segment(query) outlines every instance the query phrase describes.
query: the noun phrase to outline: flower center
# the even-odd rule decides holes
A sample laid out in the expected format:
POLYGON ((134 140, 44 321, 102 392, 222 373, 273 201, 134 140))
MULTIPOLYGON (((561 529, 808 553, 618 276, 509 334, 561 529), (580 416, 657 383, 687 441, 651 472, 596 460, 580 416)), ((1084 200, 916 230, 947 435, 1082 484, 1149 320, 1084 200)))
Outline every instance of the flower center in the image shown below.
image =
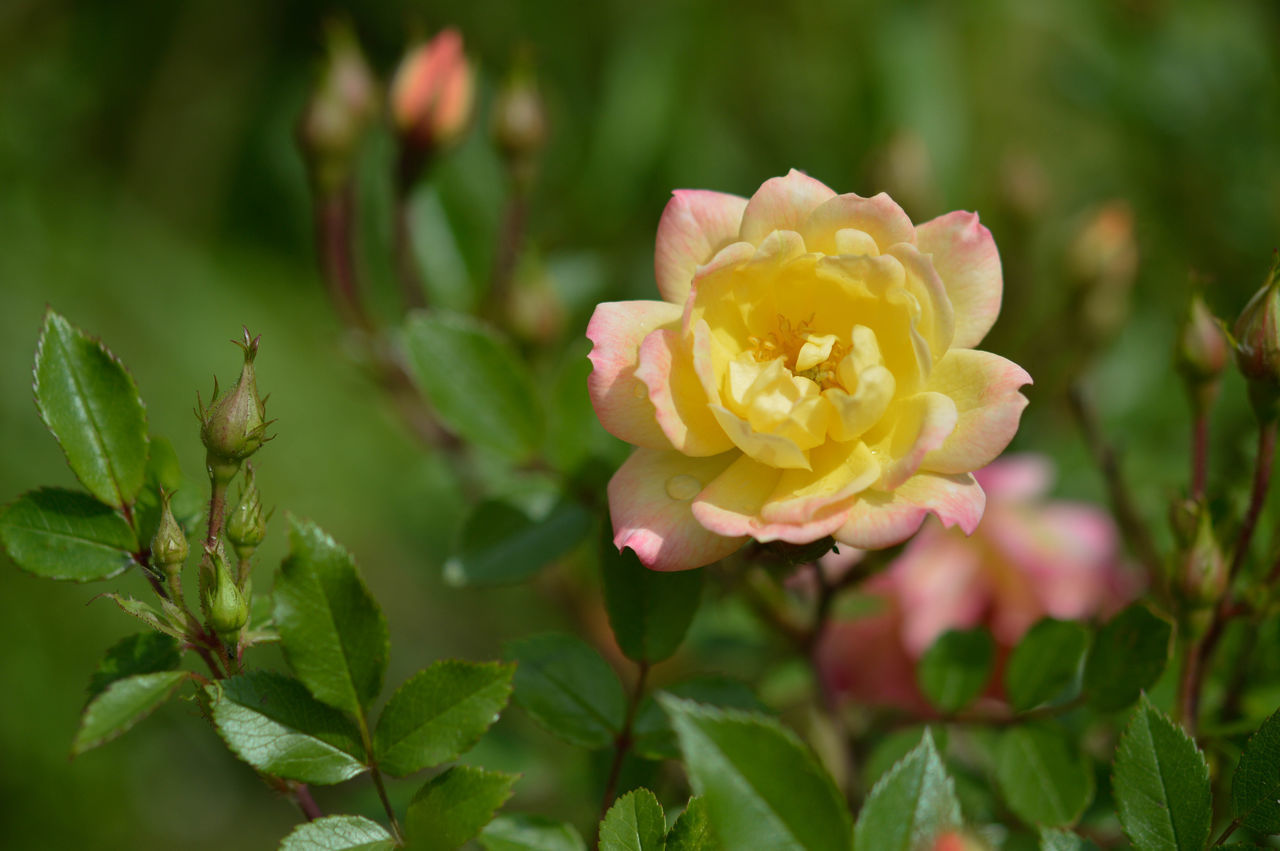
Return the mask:
POLYGON ((821 335, 813 332, 814 314, 807 318, 794 326, 788 317, 781 315, 775 317, 774 328, 762 337, 754 335, 747 337, 749 350, 756 361, 761 362, 782 358, 785 366, 792 374, 809 379, 824 390, 838 385, 837 370, 839 364, 850 348, 834 335, 821 335))

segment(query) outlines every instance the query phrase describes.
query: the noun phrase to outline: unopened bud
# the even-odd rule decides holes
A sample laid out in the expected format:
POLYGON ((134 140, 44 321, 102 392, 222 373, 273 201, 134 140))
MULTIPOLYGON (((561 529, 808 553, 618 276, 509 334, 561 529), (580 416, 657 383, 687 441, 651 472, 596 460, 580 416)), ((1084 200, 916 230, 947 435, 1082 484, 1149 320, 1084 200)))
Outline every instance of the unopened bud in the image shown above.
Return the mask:
POLYGON ((949 830, 940 834, 935 838, 930 851, 986 851, 988 846, 975 837, 967 833, 953 830, 949 830))
POLYGON ((378 110, 378 92, 375 80, 349 27, 333 23, 327 31, 328 50, 320 76, 299 120, 296 135, 318 193, 328 196, 346 183, 354 169, 361 143, 378 110))
POLYGON ((161 490, 161 518, 151 544, 151 557, 153 565, 162 570, 168 575, 180 573, 189 553, 189 545, 183 530, 174 517, 171 508, 171 493, 161 490))
POLYGON ((1230 352, 1224 329, 1209 310, 1199 292, 1193 294, 1181 324, 1176 341, 1174 356, 1175 365, 1182 378, 1194 412, 1197 416, 1204 415, 1211 407, 1219 391, 1221 374, 1228 363, 1230 352))
POLYGON ((1069 246, 1066 259, 1066 269, 1074 288, 1081 329, 1093 344, 1109 338, 1124 324, 1129 312, 1131 291, 1136 277, 1138 253, 1134 235, 1132 210, 1126 201, 1111 201, 1090 215, 1069 246))
POLYGON ((202 423, 201 438, 207 452, 207 462, 212 478, 225 486, 238 470, 241 462, 253 454, 267 441, 266 430, 270 422, 265 420, 265 400, 258 396, 254 366, 260 338, 252 338, 245 328, 243 342, 236 342, 244 351, 244 362, 239 380, 232 390, 220 395, 215 381, 214 397, 206 409, 201 401, 196 412, 202 423))
POLYGON ((1181 557, 1179 582, 1184 596, 1192 605, 1211 605, 1220 600, 1226 589, 1227 577, 1227 562, 1214 532, 1209 512, 1202 503, 1198 508, 1195 535, 1185 548, 1181 557))
POLYGON ((226 534, 233 547, 238 559, 242 562, 247 561, 266 536, 266 517, 262 508, 260 494, 255 482, 254 473, 252 465, 246 465, 246 477, 243 483, 239 501, 228 517, 226 523, 226 534))
POLYGON ((237 584, 224 556, 219 550, 213 549, 205 551, 212 561, 213 575, 208 583, 202 600, 208 624, 226 644, 235 645, 240 630, 246 624, 249 614, 249 605, 237 584))
POLYGON ((462 35, 455 29, 447 28, 432 39, 409 50, 401 62, 391 86, 391 108, 402 148, 402 179, 411 180, 426 159, 459 139, 470 121, 474 96, 473 72, 464 52, 462 35))
POLYGON ((522 58, 497 97, 493 110, 492 131, 494 140, 507 162, 513 176, 517 181, 526 183, 531 179, 536 157, 545 144, 547 135, 547 122, 544 104, 528 60, 522 58))
POLYGON ((1269 423, 1275 421, 1280 410, 1280 274, 1280 255, 1272 266, 1264 285, 1249 301, 1237 320, 1234 328, 1236 364, 1248 382, 1250 399, 1258 418, 1269 423))

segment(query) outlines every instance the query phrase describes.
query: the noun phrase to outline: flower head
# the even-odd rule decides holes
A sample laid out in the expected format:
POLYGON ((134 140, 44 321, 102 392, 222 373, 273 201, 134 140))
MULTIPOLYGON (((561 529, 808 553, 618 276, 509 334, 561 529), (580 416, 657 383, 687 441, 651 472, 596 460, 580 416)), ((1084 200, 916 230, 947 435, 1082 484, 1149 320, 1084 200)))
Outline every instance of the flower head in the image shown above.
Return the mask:
POLYGON ((405 145, 424 155, 444 147, 460 137, 470 120, 474 96, 474 83, 472 70, 464 52, 462 35, 455 29, 447 28, 428 41, 413 48, 405 55, 392 82, 391 107, 395 123, 405 145))
POLYGON ((751 199, 707 191, 676 191, 659 222, 654 270, 663 300, 599 304, 586 333, 594 343, 589 391, 597 414, 608 431, 639 447, 612 479, 609 490, 617 546, 633 548, 646 565, 663 570, 689 569, 718 560, 748 540, 806 543, 831 535, 839 542, 864 549, 890 546, 912 535, 929 512, 970 534, 983 513, 984 494, 970 473, 995 459, 1013 437, 1026 399, 1017 391, 1031 380, 1023 369, 999 356, 974 350, 998 315, 1002 291, 1001 266, 993 239, 972 213, 953 212, 916 227, 888 196, 838 195, 818 181, 796 171, 766 182, 751 199))

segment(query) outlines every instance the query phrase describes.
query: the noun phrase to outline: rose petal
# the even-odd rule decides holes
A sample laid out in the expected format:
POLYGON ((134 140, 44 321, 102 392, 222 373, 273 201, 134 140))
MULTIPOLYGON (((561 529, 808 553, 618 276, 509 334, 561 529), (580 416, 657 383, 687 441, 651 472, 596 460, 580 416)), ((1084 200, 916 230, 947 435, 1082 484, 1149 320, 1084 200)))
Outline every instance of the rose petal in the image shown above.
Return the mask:
POLYGON ((634 376, 648 388, 648 397, 655 410, 657 422, 672 446, 684 454, 692 456, 707 456, 720 454, 732 448, 733 444, 710 411, 707 396, 693 365, 692 354, 679 332, 673 329, 661 329, 651 332, 642 342, 639 352, 639 364, 634 376))
POLYGON ((896 243, 916 243, 916 230, 907 214, 885 192, 865 199, 851 192, 830 198, 812 211, 800 229, 809 250, 832 254, 844 253, 837 245, 837 232, 847 229, 865 233, 873 240, 876 254, 883 253, 896 243))
POLYGON ((822 183, 793 168, 786 176, 768 179, 750 199, 743 214, 740 233, 740 239, 759 245, 773 230, 797 230, 815 208, 836 194, 822 183))
POLYGON ((903 610, 902 638, 910 654, 917 659, 942 634, 953 629, 967 629, 977 625, 989 608, 993 592, 983 569, 983 555, 980 549, 962 538, 958 539, 951 533, 927 536, 923 533, 910 543, 890 569, 889 576, 903 610))
POLYGON ((755 431, 748 422, 723 406, 713 404, 709 408, 724 431, 738 448, 747 454, 772 467, 785 468, 808 469, 809 463, 806 453, 789 438, 776 434, 763 434, 755 431))
POLYGON ((941 358, 951 345, 955 335, 955 313, 949 296, 942 281, 930 260, 914 246, 903 243, 892 247, 886 252, 899 259, 906 271, 905 286, 920 302, 922 309, 921 321, 918 326, 929 344, 934 360, 941 358))
POLYGON ((598 305, 588 325, 587 336, 594 344, 589 356, 593 369, 588 379, 588 390, 595 411, 605 429, 615 436, 631 444, 656 449, 670 449, 671 443, 658 424, 654 407, 649 398, 648 388, 635 375, 641 342, 651 331, 680 322, 681 310, 678 306, 658 301, 604 302, 598 305))
POLYGON ((832 622, 824 632, 816 650, 817 664, 825 692, 843 700, 851 700, 866 704, 898 707, 918 717, 930 717, 934 711, 919 691, 916 681, 914 660, 908 655, 901 639, 901 613, 895 601, 885 600, 887 610, 853 620, 832 622))
POLYGON ((709 564, 732 553, 745 542, 744 538, 727 538, 709 531, 696 521, 691 510, 691 501, 705 485, 730 466, 737 454, 729 453, 709 458, 691 458, 675 451, 660 451, 641 448, 635 451, 609 481, 608 494, 616 545, 620 549, 631 548, 646 566, 659 570, 684 570, 709 564))
POLYGON ((977 470, 992 462, 1007 446, 1016 433, 1027 398, 1017 391, 1032 379, 1020 366, 1000 356, 978 350, 953 349, 938 362, 926 383, 927 389, 946 395, 954 401, 958 415, 954 430, 940 446, 924 457, 921 467, 935 472, 959 473, 977 470))
POLYGON ((974 476, 992 501, 1001 500, 1019 501, 1031 499, 1047 493, 1054 480, 1053 464, 1048 457, 1034 453, 1012 453, 1003 456, 993 463, 974 472, 974 476))
POLYGON ((693 278, 698 266, 707 262, 723 247, 737 239, 747 199, 719 192, 699 190, 676 190, 664 210, 658 226, 655 248, 655 275, 659 292, 666 301, 682 305, 688 296, 693 278))
POLYGON ((983 339, 994 323, 1000 311, 1003 283, 1001 263, 997 249, 989 230, 979 223, 977 214, 956 210, 917 227, 917 245, 922 252, 933 255, 933 262, 947 290, 955 311, 955 335, 952 345, 958 348, 972 348, 983 339))
POLYGON ((786 470, 760 511, 763 520, 779 523, 803 523, 834 506, 845 504, 856 495, 872 485, 880 475, 879 465, 868 447, 861 442, 851 443, 829 443, 810 452, 811 471, 799 470, 786 470))
POLYGON ((844 512, 824 513, 797 523, 770 523, 760 516, 761 509, 781 478, 783 471, 741 455, 734 463, 701 492, 693 502, 692 511, 698 522, 708 529, 726 536, 748 536, 762 542, 781 540, 790 543, 808 543, 829 535, 843 523, 844 512))
POLYGON ((928 513, 932 512, 947 526, 957 525, 967 534, 971 534, 981 519, 985 506, 985 494, 972 476, 967 474, 950 476, 919 472, 890 493, 874 490, 865 491, 852 503, 845 523, 834 534, 838 542, 863 549, 881 549, 901 542, 914 534, 928 513))
POLYGON ((892 491, 916 473, 928 453, 941 447, 955 428, 957 421, 957 406, 949 396, 936 392, 923 392, 894 403, 885 414, 883 422, 891 425, 891 433, 879 440, 867 440, 888 463, 883 465, 882 477, 876 487, 880 490, 892 491))

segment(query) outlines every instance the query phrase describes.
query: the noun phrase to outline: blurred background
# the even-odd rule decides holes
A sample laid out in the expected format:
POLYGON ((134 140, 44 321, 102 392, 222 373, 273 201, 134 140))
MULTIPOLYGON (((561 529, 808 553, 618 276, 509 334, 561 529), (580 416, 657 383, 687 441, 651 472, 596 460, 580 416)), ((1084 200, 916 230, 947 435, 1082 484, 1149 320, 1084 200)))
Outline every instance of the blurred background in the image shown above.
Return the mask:
MULTIPOLYGON (((30 399, 30 361, 46 304, 107 342, 139 381, 153 432, 172 439, 189 477, 203 465, 192 404, 217 372, 225 385, 238 372, 239 352, 227 343, 244 324, 263 338, 259 385, 270 393, 279 436, 257 459, 264 501, 316 520, 356 554, 393 631, 390 684, 444 655, 494 659, 504 640, 549 627, 572 628, 556 581, 486 592, 447 587, 440 576, 466 506, 443 458, 421 450, 359 366, 317 274, 306 171, 294 146, 294 127, 324 52, 324 21, 335 13, 353 25, 372 67, 386 80, 406 46, 451 24, 461 30, 479 79, 473 130, 429 171, 412 196, 412 235, 433 302, 463 311, 483 304, 507 190, 501 160, 490 139, 488 109, 518 50, 530 51, 551 130, 530 195, 527 250, 515 282, 550 318, 531 327, 547 372, 586 376, 584 324, 597 300, 653 297, 651 250, 657 221, 672 187, 751 193, 764 179, 798 167, 840 191, 889 192, 919 223, 954 208, 978 210, 1002 251, 1007 307, 984 347, 1023 363, 1037 380, 1016 448, 1044 451, 1058 460, 1060 494, 1100 500, 1102 488, 1063 405, 1067 382, 1080 374, 1132 476, 1143 511, 1156 520, 1185 477, 1188 415, 1169 357, 1174 324, 1195 280, 1218 315, 1232 318, 1264 277, 1280 235, 1280 6, 1264 1, 1089 0, 938 2, 738 2, 336 3, 211 0, 172 3, 5 0, 0 18, 0 500, 44 484, 73 484, 30 399)), ((8 848, 158 848, 272 847, 297 818, 227 754, 190 703, 174 703, 121 740, 69 762, 67 754, 88 679, 107 645, 136 625, 96 594, 115 587, 141 596, 146 585, 132 574, 96 587, 38 581, 5 563, 0 576, 0 845, 8 848)), ((557 744, 513 709, 471 758, 490 767, 525 772, 514 805, 588 825, 595 814, 601 766, 557 744)), ((359 260, 376 309, 392 316, 390 133, 384 128, 366 144, 361 167, 359 260)), ((1234 375, 1215 414, 1214 483, 1229 485, 1251 455, 1250 415, 1234 375)), ((713 659, 734 618, 712 606, 695 630, 693 650, 713 659)), ((322 807, 376 813, 372 791, 361 784, 316 793, 322 807)), ((615 462, 626 450, 590 422, 572 432, 584 451, 615 462)), ((487 493, 537 488, 520 476, 494 472, 483 481, 487 493)), ((284 550, 283 522, 275 522, 259 570, 267 574, 284 550)), ((582 420, 585 384, 565 386, 582 420)))

